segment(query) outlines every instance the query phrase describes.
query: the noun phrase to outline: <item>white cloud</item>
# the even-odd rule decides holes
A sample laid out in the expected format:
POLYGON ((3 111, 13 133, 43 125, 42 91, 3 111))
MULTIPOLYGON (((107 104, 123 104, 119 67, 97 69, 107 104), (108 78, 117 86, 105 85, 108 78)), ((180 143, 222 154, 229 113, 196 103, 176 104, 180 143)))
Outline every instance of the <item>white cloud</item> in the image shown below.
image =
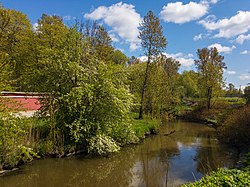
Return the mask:
POLYGON ((243 74, 239 76, 239 79, 244 80, 250 80, 250 75, 247 74, 243 74))
POLYGON ((117 47, 115 47, 115 50, 118 50, 122 52, 123 54, 125 52, 124 49, 117 47))
POLYGON ((129 49, 130 51, 134 51, 139 48, 140 48, 140 45, 136 43, 130 43, 129 49))
POLYGON ((215 4, 220 0, 201 0, 201 3, 204 4, 215 4))
POLYGON ((218 34, 217 34, 213 37, 219 38, 223 38, 221 37, 228 38, 233 37, 238 35, 243 34, 249 31, 250 29, 250 11, 238 11, 237 14, 228 19, 229 18, 222 19, 217 21, 213 20, 209 20, 205 19, 198 22, 201 24, 208 30, 214 31, 218 30, 218 34))
POLYGON ((219 0, 211 0, 209 1, 213 4, 216 4, 219 0))
POLYGON ((246 35, 240 34, 242 35, 240 35, 236 38, 236 42, 240 44, 243 44, 245 40, 250 40, 250 34, 246 35))
POLYGON ((112 32, 118 34, 119 37, 123 39, 127 42, 130 43, 130 50, 134 50, 138 48, 138 45, 140 41, 137 37, 139 32, 138 28, 140 23, 142 19, 141 20, 140 14, 137 13, 134 6, 130 4, 119 2, 108 7, 104 6, 101 6, 94 10, 93 12, 85 14, 84 17, 88 19, 97 20, 103 20, 105 24, 106 24, 111 27, 112 27, 112 32))
POLYGON ((213 44, 207 47, 209 48, 216 47, 219 53, 220 52, 229 53, 234 49, 237 48, 233 45, 232 47, 224 46, 220 45, 222 44, 216 43, 214 44, 213 44))
POLYGON ((119 42, 119 39, 115 33, 109 32, 109 35, 113 42, 119 42))
POLYGON ((183 4, 182 2, 169 3, 163 7, 160 13, 160 18, 166 22, 172 22, 180 24, 188 22, 199 19, 200 18, 205 15, 208 11, 209 7, 208 1, 203 1, 200 3, 192 2, 192 1, 187 4, 183 4))
MULTIPOLYGON (((193 60, 194 55, 189 53, 189 54, 178 53, 174 54, 163 53, 163 55, 164 55, 169 58, 172 58, 180 62, 181 65, 185 67, 189 67, 193 65, 194 63, 194 58, 193 60)), ((147 56, 142 56, 138 58, 139 60, 143 62, 147 61, 147 56)))
POLYGON ((37 31, 38 25, 38 23, 34 23, 32 26, 33 30, 36 31, 37 31))
POLYGON ((138 58, 141 62, 146 62, 147 60, 147 56, 142 56, 138 58))
POLYGON ((195 41, 202 40, 203 39, 203 35, 201 33, 199 34, 194 36, 193 40, 195 41))
POLYGON ((232 71, 228 70, 225 72, 229 75, 233 75, 236 74, 236 71, 232 71))
POLYGON ((190 67, 191 66, 194 64, 193 54, 187 54, 179 53, 173 54, 163 53, 168 57, 170 57, 175 59, 180 62, 181 65, 186 67, 190 67))
POLYGON ((248 51, 249 50, 245 50, 240 53, 241 54, 250 54, 250 50, 248 51))
POLYGON ((69 21, 72 20, 76 19, 76 17, 73 17, 69 15, 65 16, 63 16, 63 20, 69 21))

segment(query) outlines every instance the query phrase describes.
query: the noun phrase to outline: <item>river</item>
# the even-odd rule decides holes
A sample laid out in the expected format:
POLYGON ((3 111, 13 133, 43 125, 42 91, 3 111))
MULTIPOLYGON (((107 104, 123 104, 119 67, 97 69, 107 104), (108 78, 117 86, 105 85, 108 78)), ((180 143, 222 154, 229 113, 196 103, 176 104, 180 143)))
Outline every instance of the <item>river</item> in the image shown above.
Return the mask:
POLYGON ((72 157, 56 159, 52 158, 40 159, 23 166, 19 170, 10 173, 4 176, 0 177, 0 187, 65 187, 70 186, 79 187, 155 187, 176 186, 188 182, 199 180, 203 175, 215 170, 219 167, 232 167, 235 163, 235 154, 230 150, 224 146, 219 144, 216 138, 214 129, 201 124, 179 121, 166 124, 161 127, 159 135, 150 136, 138 145, 134 145, 123 148, 121 152, 106 158, 72 157), (175 133, 168 136, 163 135, 175 130, 175 133))

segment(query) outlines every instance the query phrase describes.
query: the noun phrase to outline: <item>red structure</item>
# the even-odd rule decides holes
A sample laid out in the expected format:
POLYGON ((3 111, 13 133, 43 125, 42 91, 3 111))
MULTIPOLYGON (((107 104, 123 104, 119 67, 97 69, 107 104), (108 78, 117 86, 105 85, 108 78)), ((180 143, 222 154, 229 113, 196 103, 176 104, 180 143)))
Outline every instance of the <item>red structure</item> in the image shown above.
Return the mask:
POLYGON ((41 104, 39 101, 39 98, 44 97, 45 94, 38 93, 32 92, 1 92, 0 96, 0 100, 2 98, 4 99, 3 102, 6 107, 14 110, 25 111, 36 111, 40 109, 42 105, 41 104))

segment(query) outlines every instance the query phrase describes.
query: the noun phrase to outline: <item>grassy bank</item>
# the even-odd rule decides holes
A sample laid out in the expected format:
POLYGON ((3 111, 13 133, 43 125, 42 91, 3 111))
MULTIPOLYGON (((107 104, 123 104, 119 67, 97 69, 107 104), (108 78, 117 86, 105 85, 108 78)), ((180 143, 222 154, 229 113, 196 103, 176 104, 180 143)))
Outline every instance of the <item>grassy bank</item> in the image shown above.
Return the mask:
MULTIPOLYGON (((63 138, 60 143, 51 132, 51 127, 49 118, 41 118, 37 117, 29 118, 22 118, 13 116, 7 113, 0 113, 0 162, 0 170, 10 170, 23 164, 31 161, 35 158, 48 157, 62 157, 75 154, 80 152, 83 154, 88 154, 89 147, 98 149, 97 154, 104 155, 121 150, 119 148, 128 145, 126 144, 136 143, 140 140, 144 139, 147 135, 156 133, 160 123, 156 120, 153 120, 147 117, 141 120, 135 119, 136 114, 130 114, 131 122, 131 131, 127 132, 133 137, 134 141, 128 142, 124 144, 119 143, 119 139, 123 138, 121 132, 113 132, 110 137, 101 134, 91 141, 86 145, 81 144, 83 143, 76 144, 69 142, 63 142, 63 138)), ((55 136, 58 136, 56 133, 55 136)))
POLYGON ((160 123, 159 121, 150 119, 151 118, 146 118, 144 119, 135 119, 133 122, 133 126, 132 126, 138 138, 139 137, 141 139, 145 138, 146 135, 152 134, 156 134, 158 130, 160 123))
POLYGON ((212 103, 212 107, 209 110, 207 109, 205 100, 196 98, 187 100, 189 101, 183 101, 182 105, 177 107, 177 116, 182 119, 189 121, 210 124, 214 125, 216 127, 222 124, 230 113, 234 110, 240 108, 245 105, 246 101, 244 98, 232 97, 220 97, 215 99, 214 99, 212 103))

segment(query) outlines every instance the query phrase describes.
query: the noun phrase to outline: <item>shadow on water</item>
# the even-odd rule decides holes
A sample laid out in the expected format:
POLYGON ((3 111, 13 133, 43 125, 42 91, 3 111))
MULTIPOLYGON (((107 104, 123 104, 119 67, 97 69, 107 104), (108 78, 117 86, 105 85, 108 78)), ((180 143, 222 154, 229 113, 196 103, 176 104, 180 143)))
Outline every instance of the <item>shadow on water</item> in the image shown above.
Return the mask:
POLYGON ((90 187, 148 187, 157 187, 172 186, 200 179, 203 175, 215 170, 219 167, 232 167, 234 164, 234 155, 228 153, 232 151, 219 144, 215 137, 214 129, 198 124, 179 121, 166 124, 161 129, 159 135, 150 137, 140 144, 124 148, 120 153, 111 156, 107 158, 99 158, 75 157, 59 159, 43 159, 35 161, 28 165, 24 166, 18 171, 2 177, 0 177, 0 187, 6 187, 18 186, 23 187, 55 187, 59 186, 90 187), (174 130, 176 132, 168 136, 163 135, 170 132, 174 130))

